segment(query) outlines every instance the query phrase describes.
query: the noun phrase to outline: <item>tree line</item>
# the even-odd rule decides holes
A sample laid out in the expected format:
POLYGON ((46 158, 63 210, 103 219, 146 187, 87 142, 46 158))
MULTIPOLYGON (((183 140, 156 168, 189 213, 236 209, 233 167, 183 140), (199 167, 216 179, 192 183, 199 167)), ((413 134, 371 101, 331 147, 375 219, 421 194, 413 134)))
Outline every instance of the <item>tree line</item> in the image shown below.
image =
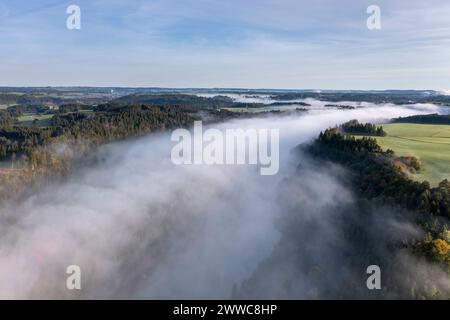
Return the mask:
POLYGON ((352 120, 343 124, 339 127, 342 131, 343 133, 348 134, 360 135, 371 136, 386 136, 386 132, 384 130, 382 126, 376 126, 375 124, 367 123, 363 124, 358 122, 358 120, 352 120))
POLYGON ((393 123, 406 123, 425 124, 446 125, 450 125, 450 115, 429 114, 427 115, 417 115, 405 117, 400 117, 392 120, 393 123))

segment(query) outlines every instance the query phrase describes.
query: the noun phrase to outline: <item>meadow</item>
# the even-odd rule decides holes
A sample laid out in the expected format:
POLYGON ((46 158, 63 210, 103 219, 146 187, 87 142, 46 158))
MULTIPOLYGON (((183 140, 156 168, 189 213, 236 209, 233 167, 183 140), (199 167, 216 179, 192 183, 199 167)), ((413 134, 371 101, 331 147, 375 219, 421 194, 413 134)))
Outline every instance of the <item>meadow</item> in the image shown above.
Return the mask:
POLYGON ((382 126, 388 135, 384 137, 377 137, 378 143, 385 149, 392 149, 397 155, 408 156, 414 156, 420 159, 424 168, 414 176, 419 180, 428 180, 433 187, 445 178, 450 179, 450 125, 434 125, 412 124, 386 124, 382 126))
POLYGON ((53 114, 45 114, 41 115, 33 114, 29 114, 27 115, 23 115, 18 117, 18 125, 21 126, 31 126, 35 125, 37 126, 44 127, 50 125, 50 121, 53 116, 53 114), (36 119, 36 123, 34 122, 36 119))

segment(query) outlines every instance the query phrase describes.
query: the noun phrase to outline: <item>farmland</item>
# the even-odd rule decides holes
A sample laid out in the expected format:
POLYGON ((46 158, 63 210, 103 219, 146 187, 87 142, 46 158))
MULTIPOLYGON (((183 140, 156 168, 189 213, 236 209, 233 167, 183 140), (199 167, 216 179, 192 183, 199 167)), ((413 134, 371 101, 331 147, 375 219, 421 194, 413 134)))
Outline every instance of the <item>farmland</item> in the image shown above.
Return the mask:
POLYGON ((34 125, 38 126, 42 126, 42 127, 50 125, 50 121, 53 116, 53 114, 44 114, 40 115, 36 114, 32 114, 28 115, 23 115, 19 117, 18 118, 18 125, 23 126, 30 126, 34 125))
POLYGON ((418 180, 428 180, 432 185, 436 185, 445 178, 450 179, 450 125, 402 124, 387 124, 383 126, 388 136, 376 138, 378 142, 384 149, 388 148, 394 150, 396 154, 404 156, 414 156, 420 159, 423 165, 423 170, 419 172, 415 175, 418 180))

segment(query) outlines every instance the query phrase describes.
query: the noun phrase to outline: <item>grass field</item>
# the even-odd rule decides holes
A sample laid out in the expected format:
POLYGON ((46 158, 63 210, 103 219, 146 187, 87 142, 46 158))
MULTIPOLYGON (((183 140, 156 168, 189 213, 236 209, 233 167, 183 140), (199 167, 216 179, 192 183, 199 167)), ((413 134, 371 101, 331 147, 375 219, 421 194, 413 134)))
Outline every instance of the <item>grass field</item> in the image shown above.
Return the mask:
POLYGON ((54 116, 51 114, 46 114, 42 115, 24 115, 19 117, 18 120, 19 125, 26 126, 32 126, 35 119, 37 119, 37 121, 36 125, 42 127, 50 125, 50 119, 54 116))
POLYGON ((410 155, 419 158, 423 164, 424 170, 415 175, 418 180, 428 180, 433 187, 445 178, 450 179, 450 125, 432 125, 410 124, 387 124, 382 126, 387 133, 387 137, 377 137, 379 144, 385 149, 390 148, 398 155, 406 156, 410 155))

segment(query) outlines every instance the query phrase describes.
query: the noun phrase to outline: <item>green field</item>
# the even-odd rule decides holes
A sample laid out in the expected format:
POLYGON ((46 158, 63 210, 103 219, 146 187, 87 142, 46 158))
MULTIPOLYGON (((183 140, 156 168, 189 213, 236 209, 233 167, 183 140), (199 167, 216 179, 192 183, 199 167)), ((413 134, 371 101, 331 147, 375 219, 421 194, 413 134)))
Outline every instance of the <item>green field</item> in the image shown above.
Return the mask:
POLYGON ((387 137, 377 137, 379 144, 385 149, 392 149, 398 155, 407 156, 411 155, 420 159, 423 165, 423 170, 415 175, 418 180, 428 180, 433 187, 445 178, 450 179, 450 125, 432 125, 410 124, 387 124, 382 126, 387 133, 387 137))
POLYGON ((18 117, 18 121, 19 125, 24 126, 30 126, 34 125, 34 120, 36 119, 37 120, 36 125, 42 127, 50 125, 50 119, 54 116, 51 114, 45 114, 43 115, 25 115, 18 117))

